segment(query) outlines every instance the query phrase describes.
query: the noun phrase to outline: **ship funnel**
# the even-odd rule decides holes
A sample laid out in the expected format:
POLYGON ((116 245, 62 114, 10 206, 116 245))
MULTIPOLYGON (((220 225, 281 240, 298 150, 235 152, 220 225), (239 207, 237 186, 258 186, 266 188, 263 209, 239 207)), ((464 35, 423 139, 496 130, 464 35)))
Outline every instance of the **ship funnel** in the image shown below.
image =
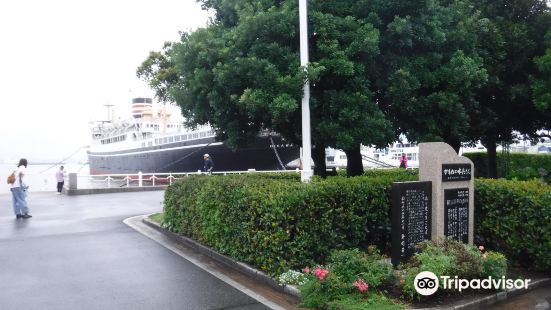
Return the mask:
POLYGON ((152 99, 150 98, 143 98, 139 97, 141 98, 136 98, 132 99, 132 114, 134 118, 141 118, 146 114, 151 114, 152 112, 152 99))

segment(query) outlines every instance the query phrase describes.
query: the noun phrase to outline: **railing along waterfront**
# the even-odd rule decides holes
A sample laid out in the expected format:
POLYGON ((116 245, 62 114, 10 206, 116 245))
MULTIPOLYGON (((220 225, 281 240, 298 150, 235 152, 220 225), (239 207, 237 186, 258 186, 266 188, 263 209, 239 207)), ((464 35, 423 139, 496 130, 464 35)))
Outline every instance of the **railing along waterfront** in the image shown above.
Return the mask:
POLYGON ((82 189, 119 188, 128 187, 150 187, 170 185, 179 180, 190 176, 199 175, 222 175, 259 173, 257 174, 276 173, 300 173, 300 169, 290 170, 259 171, 252 169, 245 171, 218 171, 210 173, 200 172, 202 171, 181 173, 144 173, 140 172, 133 174, 104 174, 88 175, 73 173, 69 173, 68 180, 66 187, 71 190, 82 189))

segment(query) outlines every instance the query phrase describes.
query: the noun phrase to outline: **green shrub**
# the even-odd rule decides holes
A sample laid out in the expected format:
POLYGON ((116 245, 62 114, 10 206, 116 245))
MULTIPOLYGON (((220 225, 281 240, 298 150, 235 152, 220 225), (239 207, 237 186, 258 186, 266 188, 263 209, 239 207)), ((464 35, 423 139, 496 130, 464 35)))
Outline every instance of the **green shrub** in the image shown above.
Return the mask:
POLYGON ((326 267, 315 267, 327 270, 327 275, 321 279, 315 276, 315 271, 311 269, 309 275, 309 281, 304 285, 300 287, 302 299, 301 306, 320 309, 377 309, 377 305, 388 307, 396 310, 396 305, 391 301, 375 293, 384 285, 391 282, 393 266, 373 247, 368 247, 368 252, 363 252, 357 249, 341 250, 333 251, 329 256, 326 267), (362 281, 369 286, 366 291, 361 292, 353 285, 357 281, 362 281))
POLYGON ((418 169, 411 169, 393 168, 388 169, 368 169, 364 171, 363 176, 380 178, 379 177, 389 178, 393 178, 405 180, 418 180, 418 176, 419 174, 418 169))
POLYGON ((517 181, 478 179, 475 183, 475 223, 477 243, 504 253, 512 262, 540 270, 551 270, 551 186, 538 181, 517 181))
POLYGON ((389 279, 392 274, 392 266, 384 260, 384 257, 380 255, 375 247, 368 247, 368 253, 363 253, 357 249, 333 251, 329 257, 327 262, 331 271, 339 275, 340 278, 345 282, 352 283, 360 278, 369 284, 370 288, 376 288, 389 281, 389 279))
POLYGON ((300 287, 301 295, 301 306, 311 308, 322 309, 327 304, 332 301, 340 299, 344 296, 348 295, 352 292, 352 288, 351 284, 343 281, 337 274, 330 272, 322 281, 312 276, 309 281, 304 285, 300 287))
MULTIPOLYGON (((507 261, 503 255, 495 252, 487 252, 483 254, 479 249, 473 246, 449 239, 443 239, 436 241, 426 241, 418 245, 418 252, 405 263, 398 267, 402 270, 398 273, 398 277, 404 277, 402 290, 405 297, 412 299, 416 297, 421 298, 416 293, 414 286, 414 280, 417 274, 422 271, 430 271, 439 276, 457 276, 463 279, 477 279, 486 278, 490 275, 495 278, 500 278, 506 275, 507 261)), ((443 282, 440 282, 440 288, 443 288, 443 282)))
MULTIPOLYGON (((551 183, 551 155, 547 154, 536 154, 514 153, 505 154, 497 153, 498 175, 507 179, 528 180, 543 178, 544 182, 551 183)), ((462 155, 468 157, 473 161, 475 168, 475 177, 488 177, 488 170, 487 153, 467 153, 462 155)))
POLYGON ((388 252, 390 240, 390 199, 392 182, 416 179, 414 175, 398 172, 395 176, 389 174, 379 177, 333 177, 325 179, 316 178, 309 184, 300 183, 299 177, 260 175, 207 176, 189 177, 170 186, 165 193, 165 226, 174 231, 190 237, 222 253, 253 265, 273 275, 289 269, 299 269, 315 261, 323 261, 332 250, 357 247, 366 248, 368 244, 374 244, 388 252))
POLYGON ((485 259, 483 261, 483 274, 485 278, 490 277, 496 279, 506 275, 507 273, 507 261, 506 257, 502 254, 497 252, 489 251, 484 254, 485 259))

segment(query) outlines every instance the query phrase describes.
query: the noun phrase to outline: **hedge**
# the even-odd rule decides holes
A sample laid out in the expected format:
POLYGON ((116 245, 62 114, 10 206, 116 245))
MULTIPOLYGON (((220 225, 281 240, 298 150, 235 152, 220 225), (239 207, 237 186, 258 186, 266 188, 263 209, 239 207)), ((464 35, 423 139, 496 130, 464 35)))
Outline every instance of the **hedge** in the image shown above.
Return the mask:
MULTIPOLYGON (((542 173, 544 179, 548 184, 551 183, 551 155, 547 154, 538 154, 510 153, 509 154, 497 153, 498 171, 498 176, 509 179, 528 180, 542 178, 542 173)), ((475 166, 475 173, 476 177, 488 177, 488 172, 487 153, 467 153, 462 155, 471 159, 475 166)))
POLYGON ((512 181, 501 179, 476 179, 475 184, 475 235, 478 243, 499 251, 503 253, 516 264, 539 270, 551 270, 551 186, 539 181, 512 181))
MULTIPOLYGON (((391 188, 392 182, 418 180, 417 172, 394 169, 366 171, 366 175, 354 178, 332 177, 325 179, 316 178, 308 185, 301 183, 298 174, 281 176, 267 175, 205 176, 190 177, 171 185, 165 193, 165 213, 163 225, 238 260, 248 263, 273 275, 277 275, 289 269, 298 269, 316 262, 322 262, 333 249, 359 248, 365 250, 370 243, 376 245, 384 253, 390 253, 390 224, 391 188)), ((480 179, 475 181, 475 238, 476 244, 504 253, 515 263, 542 270, 551 270, 551 187, 539 181, 517 181, 480 179)))
POLYGON ((390 199, 392 182, 398 180, 404 181, 417 179, 414 174, 399 173, 393 177, 358 177, 354 178, 336 177, 325 179, 314 178, 311 184, 306 185, 297 180, 282 180, 260 175, 251 176, 191 177, 170 186, 165 193, 165 226, 239 260, 253 265, 273 275, 317 261, 323 261, 333 249, 359 248, 366 249, 369 244, 376 244, 383 250, 389 250, 390 232, 390 199))

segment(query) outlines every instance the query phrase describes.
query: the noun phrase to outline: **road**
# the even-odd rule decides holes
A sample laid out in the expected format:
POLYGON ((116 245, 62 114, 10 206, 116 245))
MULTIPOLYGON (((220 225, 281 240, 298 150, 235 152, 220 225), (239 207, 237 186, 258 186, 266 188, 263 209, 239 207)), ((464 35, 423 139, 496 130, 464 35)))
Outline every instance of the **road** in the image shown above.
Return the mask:
POLYGON ((77 196, 57 195, 53 192, 30 193, 28 200, 33 219, 14 219, 11 204, 11 195, 0 195, 0 309, 44 310, 49 309, 63 310, 112 309, 247 309, 252 310, 269 309, 269 307, 207 272, 124 224, 122 220, 137 215, 159 212, 162 208, 163 191, 77 196))

